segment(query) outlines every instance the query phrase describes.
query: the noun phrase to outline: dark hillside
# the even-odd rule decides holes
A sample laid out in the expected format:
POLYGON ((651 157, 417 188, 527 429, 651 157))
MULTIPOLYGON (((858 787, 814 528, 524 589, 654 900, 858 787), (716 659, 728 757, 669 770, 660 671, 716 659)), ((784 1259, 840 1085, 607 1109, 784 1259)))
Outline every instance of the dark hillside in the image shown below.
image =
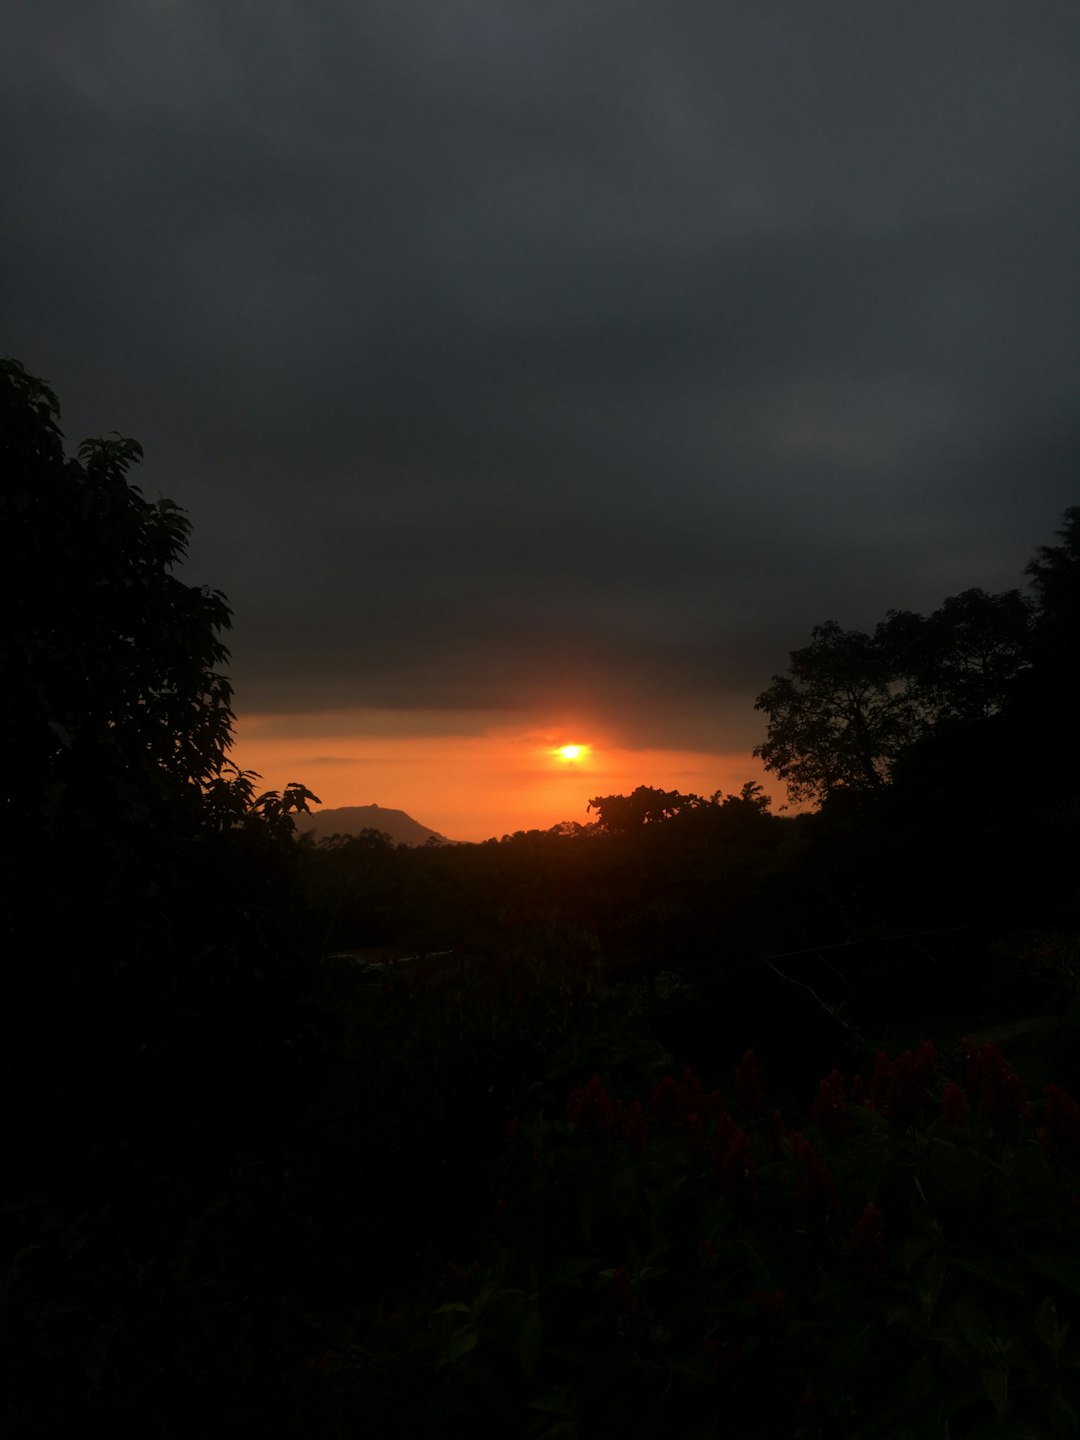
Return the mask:
POLYGON ((374 804, 362 806, 351 806, 313 810, 300 816, 296 822, 298 833, 310 835, 318 842, 336 835, 355 837, 369 831, 386 833, 396 844, 421 845, 429 843, 448 843, 445 837, 416 821, 403 811, 374 804))

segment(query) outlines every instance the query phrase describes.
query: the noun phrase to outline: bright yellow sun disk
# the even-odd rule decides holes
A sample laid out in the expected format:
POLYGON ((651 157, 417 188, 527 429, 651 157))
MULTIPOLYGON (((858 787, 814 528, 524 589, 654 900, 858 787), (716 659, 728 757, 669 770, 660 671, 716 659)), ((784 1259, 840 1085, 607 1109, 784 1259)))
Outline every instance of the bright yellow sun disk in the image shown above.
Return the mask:
POLYGON ((557 752, 560 757, 568 761, 572 761, 577 759, 583 754, 583 747, 575 744, 571 744, 561 747, 557 752))

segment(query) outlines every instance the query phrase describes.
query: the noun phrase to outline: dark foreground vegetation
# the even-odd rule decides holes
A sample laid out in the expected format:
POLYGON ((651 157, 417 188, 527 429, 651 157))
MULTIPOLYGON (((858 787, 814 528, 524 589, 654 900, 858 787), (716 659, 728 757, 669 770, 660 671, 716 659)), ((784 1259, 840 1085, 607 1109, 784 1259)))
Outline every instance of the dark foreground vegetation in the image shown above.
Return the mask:
POLYGON ((597 825, 408 851, 373 833, 316 847, 295 841, 290 815, 314 797, 300 785, 265 795, 230 765, 225 601, 174 576, 188 530, 181 511, 147 501, 127 478, 139 447, 114 437, 65 457, 54 396, 13 361, 3 363, 0 396, 10 583, 3 768, 7 828, 5 1054, 10 1066, 3 1140, 3 1433, 14 1435, 580 1436, 1066 1437, 1080 1430, 1080 895, 1078 887, 1080 511, 1032 564, 1027 597, 958 596, 933 617, 889 616, 873 637, 824 625, 760 699, 769 724, 761 756, 818 810, 774 816, 757 789, 703 799, 647 790, 594 800, 597 825))

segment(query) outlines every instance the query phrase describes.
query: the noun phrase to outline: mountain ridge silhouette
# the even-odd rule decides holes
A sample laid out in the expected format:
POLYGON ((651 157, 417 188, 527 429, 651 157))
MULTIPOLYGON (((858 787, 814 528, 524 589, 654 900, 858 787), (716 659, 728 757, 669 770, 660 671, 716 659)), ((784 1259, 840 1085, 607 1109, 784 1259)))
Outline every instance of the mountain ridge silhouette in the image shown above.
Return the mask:
POLYGON ((452 843, 446 837, 417 821, 402 810, 371 804, 360 806, 330 807, 294 816, 298 833, 311 833, 316 841, 335 834, 356 835, 365 830, 377 830, 388 834, 395 843, 413 846, 422 845, 433 839, 441 843, 452 843))

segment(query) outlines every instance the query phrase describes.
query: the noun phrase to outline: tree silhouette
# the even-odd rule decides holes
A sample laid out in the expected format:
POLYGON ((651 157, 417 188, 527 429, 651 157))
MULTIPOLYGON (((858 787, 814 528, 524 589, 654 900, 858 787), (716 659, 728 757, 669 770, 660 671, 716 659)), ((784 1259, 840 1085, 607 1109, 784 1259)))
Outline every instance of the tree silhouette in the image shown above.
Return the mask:
POLYGON ((231 614, 221 593, 183 583, 173 572, 186 553, 190 524, 180 508, 165 498, 153 504, 126 477, 143 453, 137 442, 117 435, 83 442, 76 458, 65 457, 56 397, 44 382, 28 374, 17 360, 0 360, 0 450, 6 479, 1 511, 14 567, 9 573, 8 615, 3 650, 5 685, 2 780, 6 813, 42 837, 74 806, 146 816, 187 789, 197 792, 221 770, 232 734, 231 686, 219 669, 229 654, 221 638, 231 614))
POLYGON ((616 833, 633 833, 645 825, 660 823, 707 803, 699 796, 639 785, 629 796, 615 795, 594 798, 589 801, 587 809, 597 813, 598 823, 602 829, 616 833))
POLYGON ((1052 709, 1055 728, 1075 736, 1075 726, 1080 717, 1080 507, 1071 507, 1065 513, 1058 533, 1061 545, 1041 547, 1027 567, 1036 601, 1034 657, 1036 674, 1034 678, 1043 704, 1052 709))
POLYGON ((879 640, 889 657, 895 685, 902 685, 924 729, 952 721, 982 721, 999 712, 1013 692, 1017 678, 1031 663, 1032 604, 1017 590, 992 595, 980 589, 970 589, 945 600, 941 608, 926 617, 908 612, 891 611, 878 630, 879 640))
POLYGON ((221 592, 185 583, 174 572, 186 555, 191 522, 172 500, 148 501, 127 476, 143 456, 140 444, 117 434, 82 442, 74 459, 65 456, 57 396, 15 359, 0 360, 0 453, 6 480, 0 511, 9 545, 7 624, 2 652, 5 680, 2 768, 5 814, 33 841, 45 841, 57 831, 87 829, 100 837, 107 827, 164 822, 165 813, 184 807, 189 817, 221 830, 256 818, 274 829, 291 829, 288 814, 314 797, 299 784, 257 796, 252 773, 240 771, 226 759, 233 735, 232 687, 221 669, 229 657, 223 637, 232 615, 221 592))
POLYGON ((836 621, 813 627, 811 645, 791 653, 790 676, 774 676, 772 684, 758 696, 755 707, 769 715, 768 737, 753 750, 769 769, 786 781, 792 801, 823 801, 839 789, 879 791, 887 780, 890 764, 917 732, 920 719, 907 694, 897 688, 893 659, 881 635, 843 629, 836 621))
POLYGON ((811 645, 792 653, 789 676, 776 676, 755 704, 769 715, 768 736, 753 752, 787 783, 792 800, 824 802, 842 791, 880 794, 891 779, 898 761, 931 737, 965 732, 1001 713, 1017 694, 1018 680, 1033 666, 1033 606, 1018 590, 992 595, 977 588, 949 598, 928 617, 905 611, 891 611, 872 633, 843 629, 833 620, 813 628, 811 645))

